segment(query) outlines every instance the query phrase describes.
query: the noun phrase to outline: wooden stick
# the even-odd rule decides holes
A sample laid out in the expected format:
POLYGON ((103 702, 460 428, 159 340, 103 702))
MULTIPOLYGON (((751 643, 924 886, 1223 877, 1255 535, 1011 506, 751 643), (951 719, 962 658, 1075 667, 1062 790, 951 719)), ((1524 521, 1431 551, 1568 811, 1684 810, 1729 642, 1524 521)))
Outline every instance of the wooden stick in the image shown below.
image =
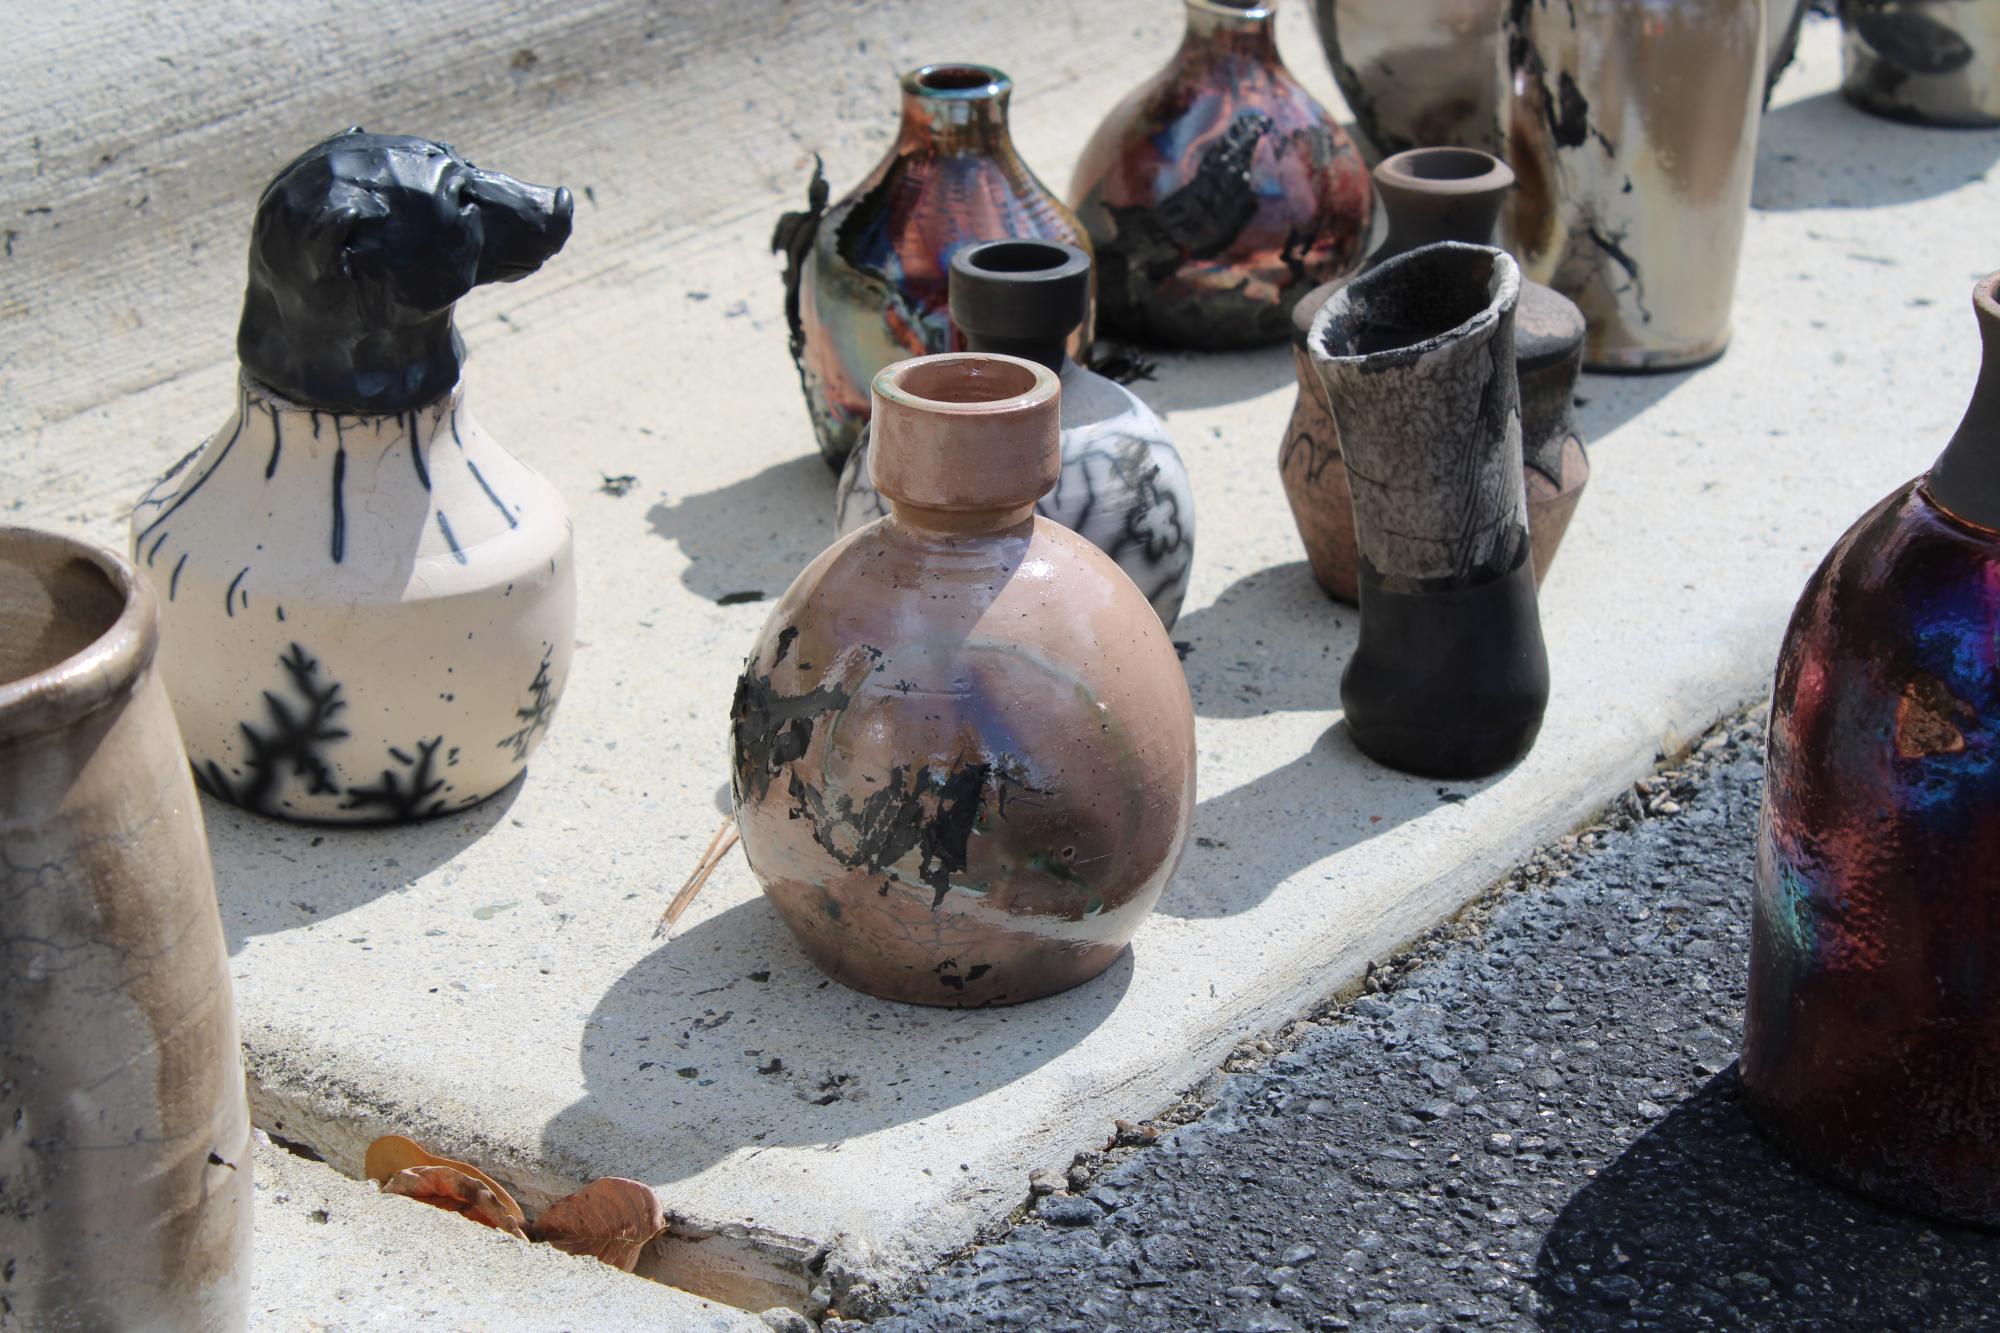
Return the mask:
POLYGON ((675 924, 692 903, 715 869, 739 840, 739 833, 733 815, 725 818, 708 845, 696 867, 664 911, 654 931, 654 938, 670 937, 675 924))

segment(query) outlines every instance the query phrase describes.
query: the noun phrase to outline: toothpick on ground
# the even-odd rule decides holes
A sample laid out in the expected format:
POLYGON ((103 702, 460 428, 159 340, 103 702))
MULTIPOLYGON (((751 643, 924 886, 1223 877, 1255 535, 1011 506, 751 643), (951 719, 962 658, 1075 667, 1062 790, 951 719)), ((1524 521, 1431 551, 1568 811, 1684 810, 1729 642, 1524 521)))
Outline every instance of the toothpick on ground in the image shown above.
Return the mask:
POLYGON ((664 911, 653 934, 654 938, 670 937, 676 923, 692 903, 716 868, 740 839, 734 815, 725 818, 708 845, 695 869, 664 911))

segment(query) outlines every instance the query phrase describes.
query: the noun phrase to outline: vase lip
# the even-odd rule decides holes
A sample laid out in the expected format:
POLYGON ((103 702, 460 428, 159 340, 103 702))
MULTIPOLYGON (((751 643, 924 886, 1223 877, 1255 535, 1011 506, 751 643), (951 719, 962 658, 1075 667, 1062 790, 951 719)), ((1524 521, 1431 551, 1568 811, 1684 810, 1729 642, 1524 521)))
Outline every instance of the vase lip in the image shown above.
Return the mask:
POLYGON ((1248 22, 1269 22, 1276 15, 1276 0, 1183 0, 1188 12, 1221 19, 1248 22))
POLYGON ((873 378, 869 465, 877 491, 894 504, 939 513, 1000 515, 1017 509, 1025 513, 1059 480, 1061 464, 1061 379, 1054 369, 1020 357, 989 352, 940 354, 903 360, 884 368, 873 378))
POLYGON ((921 99, 957 102, 984 101, 1004 97, 1010 93, 1013 85, 1009 76, 997 68, 973 62, 940 62, 923 65, 902 76, 901 85, 904 94, 921 99))
POLYGON ((898 407, 931 415, 970 418, 1016 415, 1032 410, 1061 392, 1057 373, 1034 362, 1007 354, 966 352, 922 356, 895 362, 878 372, 872 385, 875 396, 898 407))
POLYGON ((157 598, 150 585, 129 560, 111 550, 55 532, 19 526, 0 526, 0 562, 19 550, 38 556, 47 573, 79 563, 88 565, 109 584, 122 603, 117 614, 86 646, 40 669, 0 683, 0 742, 56 731, 126 695, 155 660, 159 638, 157 598))
POLYGON ((1496 193, 1509 189, 1516 183, 1516 174, 1502 159, 1481 150, 1462 147, 1418 147, 1400 152, 1382 160, 1373 171, 1378 184, 1431 195, 1448 196, 1496 193))
POLYGON ((1521 284, 1519 265, 1507 252, 1496 247, 1454 242, 1440 242, 1401 254, 1360 275, 1330 297, 1314 319, 1306 344, 1315 364, 1372 370, 1413 363, 1427 354, 1485 335, 1518 303, 1521 284), (1461 316, 1449 306, 1441 316, 1434 301, 1416 312, 1394 309, 1427 286, 1481 284, 1485 293, 1476 308, 1467 299, 1461 316), (1380 341, 1368 346, 1361 335, 1371 329, 1380 341))

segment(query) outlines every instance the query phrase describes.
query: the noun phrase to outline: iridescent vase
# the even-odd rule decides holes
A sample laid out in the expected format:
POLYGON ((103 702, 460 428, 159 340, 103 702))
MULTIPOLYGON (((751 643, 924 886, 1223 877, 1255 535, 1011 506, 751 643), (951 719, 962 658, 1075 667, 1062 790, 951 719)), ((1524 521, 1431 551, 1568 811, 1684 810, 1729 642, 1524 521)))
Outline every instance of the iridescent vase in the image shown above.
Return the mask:
POLYGON ((1254 0, 1186 0, 1187 26, 1182 44, 1167 66, 1118 105, 1093 134, 1080 160, 1069 195, 1097 247, 1099 315, 1107 329, 1132 339, 1195 348, 1235 348, 1280 342, 1290 334, 1290 308, 1305 292, 1357 268, 1369 233, 1374 200, 1366 166, 1340 125, 1295 81, 1278 56, 1273 27, 1274 6, 1254 0))
POLYGON ((1985 362, 1965 420, 1929 473, 1900 487, 1848 530, 1807 584, 1785 637, 1774 688, 1758 851, 1742 1079, 1752 1110, 1778 1141, 1815 1170, 1869 1195, 1954 1221, 2000 1227, 2000 843, 2000 386, 2000 273, 1975 288, 1985 362))
MULTIPOLYGON (((1000 70, 968 63, 920 67, 903 77, 901 129, 888 153, 856 188, 826 209, 824 181, 816 177, 809 209, 782 218, 772 245, 788 253, 787 286, 793 353, 820 448, 830 468, 837 473, 870 416, 870 384, 879 369, 908 357, 952 350, 947 298, 950 260, 958 248, 975 241, 1008 238, 1047 239, 1089 248, 1090 241, 1070 211, 1035 177, 1014 148, 1007 119, 1012 83, 1000 70)), ((1090 322, 1076 347, 1086 347, 1090 322)))

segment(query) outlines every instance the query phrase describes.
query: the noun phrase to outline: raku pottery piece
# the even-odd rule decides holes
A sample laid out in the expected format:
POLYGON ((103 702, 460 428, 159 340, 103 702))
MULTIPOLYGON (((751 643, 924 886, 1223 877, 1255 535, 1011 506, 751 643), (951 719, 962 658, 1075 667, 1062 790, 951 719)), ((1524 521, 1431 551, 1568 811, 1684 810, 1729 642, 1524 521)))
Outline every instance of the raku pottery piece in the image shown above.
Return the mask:
POLYGON ((0 986, 0 1328, 235 1330, 247 1326, 252 1241, 250 1127, 228 966, 201 813, 155 658, 159 622, 153 591, 119 556, 53 534, 0 527, 0 986))
MULTIPOLYGON (((1041 241, 995 241, 964 247, 952 258, 949 300, 952 320, 970 351, 1018 355, 1055 371, 1061 379, 1062 469, 1056 485, 1036 504, 1037 513, 1079 533, 1107 554, 1132 578, 1170 629, 1185 597, 1195 544, 1194 503, 1186 471, 1159 418, 1129 389, 1076 364, 1066 353, 1065 342, 1084 317, 1090 294, 1091 256, 1076 247, 1041 241)), ((837 496, 837 527, 843 535, 887 514, 890 509, 870 477, 866 431, 843 468, 837 496)))
POLYGON ((1107 328, 1129 338, 1196 348, 1264 346, 1287 337, 1292 303, 1314 286, 1355 270, 1369 235, 1373 203, 1366 166, 1342 128, 1291 76, 1276 52, 1272 5, 1249 0, 1185 0, 1188 26, 1181 46, 1165 68, 1118 105, 1092 135, 1079 162, 1069 195, 1097 247, 1099 315, 1107 328))
POLYGON ((1193 714, 1185 677, 1157 613, 1111 560, 1081 536, 1033 512, 1059 475, 1059 377, 1047 367, 1009 356, 959 354, 901 362, 876 376, 871 434, 874 476, 892 514, 836 541, 807 567, 775 606, 740 678, 731 717, 732 792, 744 849, 765 892, 814 962, 841 983, 893 1000, 958 1007, 1013 1003, 1060 991, 1093 977, 1115 961, 1176 869, 1196 792, 1193 714))
POLYGON ((1765 75, 1764 0, 1516 0, 1506 21, 1513 86, 1506 157, 1520 179, 1505 216, 1506 233, 1527 277, 1552 287, 1578 304, 1588 324, 1583 364, 1597 371, 1662 371, 1700 365, 1722 354, 1730 337, 1730 311, 1749 200, 1765 75))
POLYGON ((2000 464, 2000 273, 1974 291, 1985 360, 1964 421, 1928 474, 1898 488, 1842 536, 1807 585, 1787 630, 1774 685, 1757 864, 1742 1079, 1752 1111, 1781 1144, 1812 1168, 1858 1191, 1957 1222, 2000 1227, 2000 820, 2000 464))
MULTIPOLYGON (((1574 421, 1573 390, 1580 367, 1585 322, 1574 304, 1541 284, 1524 282, 1515 320, 1516 360, 1522 406, 1525 477, 1535 579, 1544 579, 1588 478, 1589 464, 1574 421)), ((1332 407, 1307 348, 1307 336, 1318 310, 1344 283, 1337 280, 1312 291, 1295 306, 1293 347, 1300 388, 1279 455, 1281 479, 1317 581, 1334 597, 1351 603, 1358 598, 1353 508, 1332 407)), ((1439 240, 1486 244, 1514 175, 1491 154, 1464 148, 1427 148, 1396 154, 1376 166, 1374 179, 1390 225, 1384 242, 1369 258, 1367 268, 1439 240)))
POLYGON ((1840 11, 1843 33, 1843 94, 1858 107, 1886 118, 1947 127, 1983 127, 2000 125, 2000 4, 1992 0, 1842 0, 1840 11))
POLYGON ((1409 772, 1445 777, 1476 777, 1507 766, 1527 751, 1538 732, 1550 689, 1527 532, 1513 326, 1520 285, 1518 266, 1504 251, 1442 242, 1393 259, 1334 293, 1315 319, 1307 344, 1337 418, 1355 515, 1361 620, 1358 644, 1341 678, 1341 699, 1355 743, 1377 761, 1409 772))
POLYGON ((1334 76, 1363 136, 1380 157, 1420 147, 1465 146, 1496 153, 1502 151, 1506 85, 1500 24, 1508 0, 1313 0, 1312 15, 1334 76))
MULTIPOLYGON (((1089 249, 1091 243, 1075 217, 1035 176, 1015 150, 1007 120, 1012 81, 998 69, 976 64, 937 64, 916 69, 903 77, 900 131, 887 154, 855 188, 828 209, 823 176, 815 175, 807 211, 783 215, 772 246, 787 256, 786 281, 792 352, 820 448, 830 468, 838 472, 869 418, 871 379, 885 366, 909 357, 952 350, 947 306, 949 261, 961 246, 980 240, 1010 237, 1057 241, 1089 249)), ((1088 346, 1089 315, 1077 348, 1088 346)))
POLYGON ((475 285, 524 277, 559 249, 571 230, 571 195, 477 169, 444 144, 354 130, 325 141, 285 168, 260 199, 238 348, 243 368, 234 411, 218 432, 153 486, 131 515, 132 552, 162 601, 161 665, 200 785, 212 795, 258 812, 305 820, 375 824, 450 813, 489 797, 515 779, 546 731, 570 670, 575 611, 570 518, 558 491, 484 432, 467 404, 452 304, 475 285))

